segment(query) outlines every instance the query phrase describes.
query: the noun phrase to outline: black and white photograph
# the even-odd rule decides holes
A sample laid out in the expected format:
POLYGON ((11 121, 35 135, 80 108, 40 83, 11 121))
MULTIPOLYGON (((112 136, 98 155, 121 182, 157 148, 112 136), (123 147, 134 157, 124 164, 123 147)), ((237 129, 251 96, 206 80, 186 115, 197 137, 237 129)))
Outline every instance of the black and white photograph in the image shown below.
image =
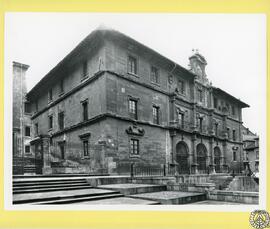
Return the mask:
POLYGON ((130 209, 179 210, 214 209, 248 211, 266 206, 266 17, 262 14, 159 14, 73 13, 7 13, 5 17, 5 194, 5 206, 11 209, 121 209, 127 205, 130 209))

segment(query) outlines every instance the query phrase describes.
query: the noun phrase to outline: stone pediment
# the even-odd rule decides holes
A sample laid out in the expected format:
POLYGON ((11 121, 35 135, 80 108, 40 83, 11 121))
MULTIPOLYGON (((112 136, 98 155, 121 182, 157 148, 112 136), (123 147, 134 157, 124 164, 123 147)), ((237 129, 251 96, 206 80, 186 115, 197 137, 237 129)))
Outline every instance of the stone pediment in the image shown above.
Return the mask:
POLYGON ((126 130, 126 133, 130 135, 144 136, 143 135, 145 134, 145 130, 144 129, 139 127, 136 125, 131 125, 133 126, 129 126, 126 130))

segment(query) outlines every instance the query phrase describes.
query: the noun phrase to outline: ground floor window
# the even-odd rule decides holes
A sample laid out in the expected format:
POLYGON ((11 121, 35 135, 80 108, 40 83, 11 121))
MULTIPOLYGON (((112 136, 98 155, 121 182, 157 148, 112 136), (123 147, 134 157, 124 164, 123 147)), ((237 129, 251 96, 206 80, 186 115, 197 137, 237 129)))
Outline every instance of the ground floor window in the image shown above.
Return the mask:
POLYGON ((88 140, 83 140, 83 153, 84 157, 88 157, 89 155, 89 144, 88 140))
POLYGON ((30 153, 30 147, 31 146, 27 145, 25 147, 25 153, 28 154, 30 153))
POLYGON ((130 154, 135 155, 139 155, 139 140, 135 139, 130 139, 130 154))
POLYGON ((65 159, 65 144, 66 143, 63 142, 59 143, 59 145, 60 155, 61 159, 65 159))

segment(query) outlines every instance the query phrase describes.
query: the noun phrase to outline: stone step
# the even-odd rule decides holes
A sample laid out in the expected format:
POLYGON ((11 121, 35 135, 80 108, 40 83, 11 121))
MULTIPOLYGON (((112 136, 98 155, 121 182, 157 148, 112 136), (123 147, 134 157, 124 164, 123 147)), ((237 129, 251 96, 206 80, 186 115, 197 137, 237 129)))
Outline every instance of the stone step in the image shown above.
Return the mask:
POLYGON ((161 191, 163 192, 142 193, 140 194, 130 195, 129 197, 142 199, 154 201, 167 205, 170 204, 176 205, 177 204, 186 204, 201 201, 206 200, 206 194, 202 193, 188 192, 165 191, 161 191))
POLYGON ((118 197, 114 198, 110 198, 97 200, 85 201, 77 203, 73 203, 75 204, 88 205, 160 205, 160 203, 156 201, 147 200, 134 198, 126 197, 118 197))
POLYGON ((102 185, 98 186, 98 188, 112 190, 118 191, 123 194, 126 195, 138 194, 142 193, 155 192, 162 191, 166 191, 166 186, 164 185, 145 184, 138 184, 130 183, 126 183, 124 184, 114 184, 102 185))
POLYGON ((56 191, 47 192, 35 193, 13 194, 13 204, 23 204, 39 202, 44 201, 54 201, 59 200, 76 198, 87 197, 104 195, 109 194, 119 194, 119 192, 117 192, 109 190, 104 190, 92 188, 89 188, 85 189, 74 190, 56 191))
POLYGON ((78 197, 76 196, 68 199, 62 200, 43 201, 37 202, 35 204, 70 204, 79 204, 82 202, 87 202, 98 201, 106 199, 110 199, 122 197, 125 195, 118 193, 114 193, 116 194, 107 194, 92 196, 82 197, 78 197))
POLYGON ((57 191, 74 190, 87 189, 94 188, 87 184, 84 185, 72 186, 68 186, 57 187, 52 187, 34 188, 24 189, 18 190, 14 190, 13 188, 13 194, 33 193, 48 192, 57 191))
POLYGON ((54 182, 46 183, 48 182, 44 183, 32 183, 22 184, 24 183, 17 184, 13 184, 13 189, 24 189, 22 188, 27 189, 29 187, 41 187, 39 188, 46 187, 60 187, 58 186, 78 185, 89 184, 85 181, 76 181, 74 182, 54 182))
POLYGON ((84 182, 87 180, 83 179, 76 179, 78 178, 72 179, 65 179, 61 178, 59 179, 43 179, 31 180, 33 179, 27 180, 22 179, 18 180, 14 180, 13 183, 13 185, 24 184, 24 185, 29 184, 36 184, 47 183, 64 182, 84 182))

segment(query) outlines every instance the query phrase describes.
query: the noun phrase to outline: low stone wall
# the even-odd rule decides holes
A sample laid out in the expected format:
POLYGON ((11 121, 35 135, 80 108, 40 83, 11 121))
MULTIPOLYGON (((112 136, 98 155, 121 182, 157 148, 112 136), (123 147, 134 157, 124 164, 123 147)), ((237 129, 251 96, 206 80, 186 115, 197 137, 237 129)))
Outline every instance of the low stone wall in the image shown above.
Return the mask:
POLYGON ((208 192, 207 193, 207 199, 211 200, 224 201, 241 203, 250 204, 258 204, 259 202, 259 193, 257 192, 252 192, 234 191, 229 191, 217 190, 213 190, 208 192))
POLYGON ((252 177, 242 176, 238 176, 233 179, 233 181, 229 184, 228 189, 228 190, 233 191, 241 191, 258 192, 259 190, 259 186, 256 182, 252 177))

